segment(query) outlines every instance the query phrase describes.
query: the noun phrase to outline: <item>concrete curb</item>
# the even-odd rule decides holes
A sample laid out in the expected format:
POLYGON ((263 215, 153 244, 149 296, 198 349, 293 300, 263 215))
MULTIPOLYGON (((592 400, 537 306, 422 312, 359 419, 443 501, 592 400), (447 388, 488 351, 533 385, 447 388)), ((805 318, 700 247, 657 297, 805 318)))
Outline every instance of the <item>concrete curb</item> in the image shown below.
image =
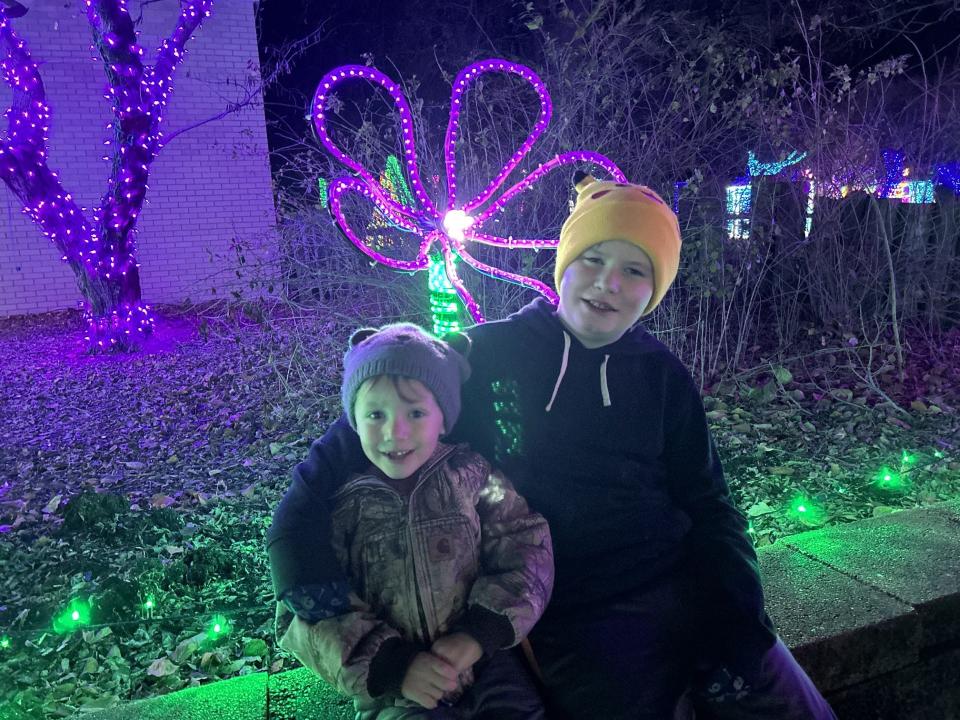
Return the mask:
MULTIPOLYGON (((842 720, 960 720, 960 499, 928 507, 790 536, 758 552, 767 595, 767 607, 787 645, 827 697, 842 720)), ((138 720, 156 718, 223 720, 352 720, 352 705, 303 668, 269 676, 260 673, 133 703, 87 716, 92 720, 138 720)))

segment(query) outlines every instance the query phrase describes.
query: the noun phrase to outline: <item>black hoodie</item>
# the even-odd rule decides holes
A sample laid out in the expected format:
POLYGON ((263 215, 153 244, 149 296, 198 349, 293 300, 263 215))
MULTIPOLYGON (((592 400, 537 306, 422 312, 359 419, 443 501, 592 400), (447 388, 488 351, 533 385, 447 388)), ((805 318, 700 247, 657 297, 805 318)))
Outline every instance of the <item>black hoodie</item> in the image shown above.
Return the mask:
MULTIPOLYGON (((464 387, 462 414, 451 440, 465 442, 504 470, 533 509, 547 517, 554 543, 556 577, 550 612, 589 612, 591 606, 646 587, 683 566, 694 576, 704 642, 720 659, 756 658, 775 641, 772 626, 765 613, 756 557, 743 515, 733 504, 708 427, 699 392, 688 371, 664 345, 638 325, 611 345, 589 350, 563 328, 553 305, 540 298, 507 319, 470 328, 472 377, 464 387)), ((294 482, 277 511, 268 539, 276 589, 331 580, 338 576, 329 551, 305 540, 306 531, 316 536, 317 502, 331 493, 353 467, 365 463, 356 436, 343 421, 314 444, 309 457, 294 473, 294 482)))

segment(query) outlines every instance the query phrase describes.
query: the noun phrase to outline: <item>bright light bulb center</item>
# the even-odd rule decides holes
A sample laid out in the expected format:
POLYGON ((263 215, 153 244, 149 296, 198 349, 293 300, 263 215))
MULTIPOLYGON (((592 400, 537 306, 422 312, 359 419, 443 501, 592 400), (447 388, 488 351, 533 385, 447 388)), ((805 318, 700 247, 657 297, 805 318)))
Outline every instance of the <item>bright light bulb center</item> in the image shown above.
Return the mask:
POLYGON ((474 220, 461 209, 448 210, 443 219, 443 226, 444 230, 449 237, 462 242, 465 238, 465 231, 472 226, 474 220))

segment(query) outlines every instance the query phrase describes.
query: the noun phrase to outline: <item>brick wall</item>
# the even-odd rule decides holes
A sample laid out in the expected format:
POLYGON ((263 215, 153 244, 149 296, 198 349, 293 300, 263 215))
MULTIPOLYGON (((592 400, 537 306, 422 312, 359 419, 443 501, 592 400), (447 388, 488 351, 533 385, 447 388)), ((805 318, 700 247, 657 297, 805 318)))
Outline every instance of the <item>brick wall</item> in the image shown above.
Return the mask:
MULTIPOLYGON (((144 299, 151 304, 221 296, 246 279, 236 277, 236 254, 230 250, 235 237, 266 252, 275 245, 275 221, 262 102, 177 136, 160 153, 151 168, 147 202, 140 217, 137 243, 144 299)), ((110 164, 102 160, 112 109, 103 96, 106 81, 100 62, 95 57, 82 0, 22 0, 31 10, 12 24, 39 64, 53 116, 48 141, 50 168, 57 170, 66 189, 87 209, 94 207, 105 189, 110 164)), ((210 118, 244 96, 245 80, 259 71, 253 0, 218 0, 211 15, 187 45, 187 55, 176 72, 163 126, 166 134, 210 118)), ((0 184, 0 316, 75 307, 80 299, 73 273, 50 241, 21 213, 18 201, 5 185, 0 184)), ((128 0, 131 17, 143 16, 138 26, 145 64, 152 64, 155 49, 174 27, 179 9, 179 0, 128 0)), ((11 90, 0 80, 0 112, 10 106, 11 90)), ((1 121, 0 136, 6 136, 5 120, 1 121)))

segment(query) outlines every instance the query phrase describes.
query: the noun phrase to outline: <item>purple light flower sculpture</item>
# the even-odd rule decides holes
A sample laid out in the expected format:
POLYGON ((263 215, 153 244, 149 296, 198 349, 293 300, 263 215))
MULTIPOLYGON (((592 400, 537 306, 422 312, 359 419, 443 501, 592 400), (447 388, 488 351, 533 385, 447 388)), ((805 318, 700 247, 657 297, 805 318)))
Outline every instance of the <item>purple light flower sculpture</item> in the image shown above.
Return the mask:
POLYGON ((510 200, 555 169, 566 165, 590 163, 601 168, 619 181, 626 182, 625 176, 611 160, 595 152, 576 151, 560 154, 542 164, 490 203, 496 192, 546 129, 552 113, 552 104, 545 85, 530 68, 501 59, 489 59, 468 65, 454 79, 450 114, 444 145, 447 193, 446 206, 438 207, 426 193, 418 167, 410 108, 398 85, 376 68, 356 65, 341 66, 328 73, 319 84, 312 103, 312 118, 322 144, 336 157, 355 173, 357 177, 339 177, 330 182, 329 207, 339 228, 362 251, 375 260, 397 270, 416 271, 428 268, 430 248, 437 244, 444 258, 447 276, 476 323, 485 320, 478 304, 465 288, 455 269, 455 256, 481 272, 537 291, 555 303, 558 296, 549 286, 535 279, 505 271, 479 261, 468 250, 468 242, 511 248, 547 248, 557 246, 557 239, 520 239, 499 237, 482 231, 484 224, 501 211, 510 200), (497 174, 478 195, 468 200, 459 199, 455 147, 460 135, 459 121, 463 94, 482 74, 495 72, 515 74, 532 85, 540 100, 539 115, 529 135, 497 174), (326 117, 326 100, 338 85, 358 80, 367 81, 386 89, 399 113, 405 170, 419 208, 406 205, 390 197, 373 174, 339 148, 329 136, 326 117), (346 220, 341 208, 342 200, 347 193, 355 193, 373 202, 379 211, 398 227, 421 238, 418 253, 413 260, 399 260, 388 257, 367 246, 346 220))
POLYGON ((126 0, 84 0, 89 22, 109 83, 105 97, 113 102, 113 139, 104 143, 114 151, 104 159, 113 161, 107 190, 89 220, 48 165, 46 144, 51 115, 39 69, 23 42, 14 32, 9 19, 16 16, 17 3, 0 8, 0 74, 13 91, 13 106, 7 111, 8 131, 5 138, 0 137, 0 177, 20 200, 24 211, 60 251, 63 260, 72 267, 86 301, 89 325, 86 339, 92 349, 135 346, 138 339, 150 333, 154 322, 148 306, 143 303, 135 254, 135 228, 145 199, 149 169, 162 145, 161 124, 175 69, 183 59, 185 44, 212 10, 212 0, 182 1, 179 18, 172 34, 161 43, 154 66, 145 66, 132 19, 127 12, 126 0))

